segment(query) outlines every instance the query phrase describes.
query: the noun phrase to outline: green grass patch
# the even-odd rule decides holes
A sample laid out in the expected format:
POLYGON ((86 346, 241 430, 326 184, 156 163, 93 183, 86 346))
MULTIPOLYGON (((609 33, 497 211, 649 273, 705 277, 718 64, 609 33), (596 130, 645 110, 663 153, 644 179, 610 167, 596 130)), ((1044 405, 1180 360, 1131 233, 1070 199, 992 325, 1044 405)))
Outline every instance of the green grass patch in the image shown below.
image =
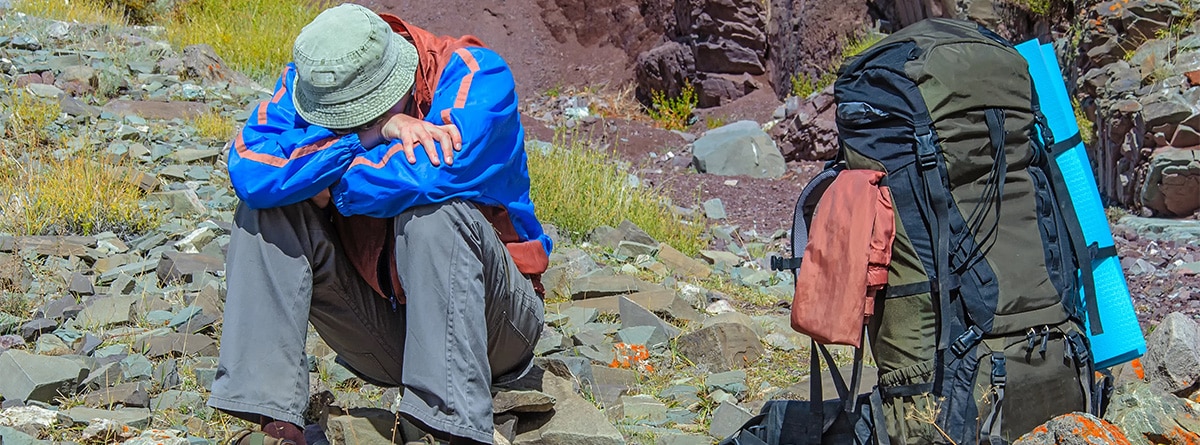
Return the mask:
POLYGON ((48 18, 70 22, 101 24, 116 26, 125 26, 126 21, 120 10, 110 7, 109 3, 101 0, 19 0, 14 2, 13 7, 15 11, 37 17, 48 18))
POLYGON ((6 117, 4 129, 5 142, 0 146, 0 192, 5 198, 0 201, 0 230, 10 233, 26 235, 52 234, 57 235, 74 234, 89 235, 109 230, 126 234, 140 233, 158 225, 160 217, 142 209, 139 202, 143 195, 132 176, 136 170, 96 155, 95 147, 83 147, 73 153, 65 154, 65 143, 50 132, 51 125, 61 112, 57 103, 32 96, 21 89, 7 88, 0 113, 6 117))
POLYGON ((560 134, 554 144, 528 150, 528 164, 531 181, 531 196, 540 220, 552 224, 577 241, 593 229, 602 225, 615 226, 627 218, 659 241, 668 243, 688 255, 695 255, 706 243, 701 237, 705 231, 704 225, 697 221, 689 221, 674 213, 661 191, 646 187, 629 187, 628 172, 620 166, 614 156, 596 147, 585 137, 560 134))
POLYGON ((190 0, 181 3, 177 9, 171 12, 171 21, 166 27, 170 42, 180 47, 193 44, 206 43, 214 47, 216 53, 235 69, 244 73, 263 84, 270 84, 292 58, 292 47, 295 38, 303 27, 314 19, 327 5, 322 1, 288 0, 190 0), (235 16, 239 20, 229 20, 235 16))

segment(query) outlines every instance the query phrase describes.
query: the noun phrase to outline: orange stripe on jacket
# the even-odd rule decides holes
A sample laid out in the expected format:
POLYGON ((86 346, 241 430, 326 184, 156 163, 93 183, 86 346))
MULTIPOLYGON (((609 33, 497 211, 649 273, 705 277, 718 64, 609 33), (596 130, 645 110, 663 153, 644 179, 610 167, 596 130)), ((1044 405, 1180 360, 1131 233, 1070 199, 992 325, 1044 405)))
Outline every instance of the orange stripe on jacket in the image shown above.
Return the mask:
POLYGON ((296 159, 321 151, 331 146, 341 138, 329 138, 316 143, 300 147, 294 150, 289 157, 286 158, 252 151, 245 144, 242 133, 239 132, 234 144, 239 156, 245 159, 277 167, 283 167, 290 161, 296 159))
POLYGON ((281 82, 280 88, 276 91, 271 100, 271 103, 278 103, 286 92, 287 90, 286 83, 286 79, 290 71, 291 67, 287 66, 284 70, 282 77, 283 82, 281 82))
POLYGON ((479 70, 479 65, 468 49, 464 48, 460 48, 455 51, 463 60, 466 64, 470 72, 462 79, 455 101, 454 108, 463 108, 466 103, 468 93, 473 79, 473 75, 479 70))

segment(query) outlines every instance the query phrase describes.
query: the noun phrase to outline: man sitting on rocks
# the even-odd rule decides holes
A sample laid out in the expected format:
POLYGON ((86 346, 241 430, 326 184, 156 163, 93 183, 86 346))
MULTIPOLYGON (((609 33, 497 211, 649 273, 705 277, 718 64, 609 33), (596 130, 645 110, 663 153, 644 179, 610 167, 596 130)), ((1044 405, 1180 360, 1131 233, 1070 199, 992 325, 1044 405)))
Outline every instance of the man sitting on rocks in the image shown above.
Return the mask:
POLYGON ((300 33, 273 97, 259 105, 233 143, 228 164, 231 181, 242 202, 237 210, 227 257, 227 298, 218 372, 208 405, 262 425, 264 431, 242 436, 239 443, 305 443, 302 428, 310 389, 305 336, 310 322, 342 363, 368 383, 403 388, 399 413, 423 430, 451 443, 493 443, 491 385, 516 380, 531 368, 533 348, 544 323, 539 277, 547 265, 551 243, 534 214, 513 77, 504 60, 473 37, 437 37, 390 15, 378 15, 362 6, 345 4, 324 11, 300 33))

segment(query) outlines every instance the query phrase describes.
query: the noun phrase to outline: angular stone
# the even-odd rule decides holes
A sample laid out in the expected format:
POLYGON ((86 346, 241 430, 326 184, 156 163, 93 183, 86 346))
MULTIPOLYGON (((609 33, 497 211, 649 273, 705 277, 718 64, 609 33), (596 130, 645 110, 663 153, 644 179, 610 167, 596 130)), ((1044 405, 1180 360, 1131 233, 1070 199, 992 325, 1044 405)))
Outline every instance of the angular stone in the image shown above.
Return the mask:
POLYGON ((566 337, 555 329, 548 328, 543 330, 542 334, 534 348, 534 356, 542 356, 564 350, 572 346, 571 342, 567 341, 566 337))
POLYGON ((96 244, 96 238, 79 236, 21 236, 16 238, 17 248, 22 251, 33 251, 42 256, 56 256, 60 257, 85 256, 89 248, 94 248, 96 244))
POLYGON ((643 395, 622 396, 619 400, 619 405, 621 408, 621 417, 629 421, 651 425, 661 425, 667 422, 667 406, 650 395, 641 394, 643 395))
POLYGON ((98 299, 92 302, 79 313, 76 317, 74 325, 83 328, 93 329, 98 328, 106 328, 130 323, 133 319, 133 311, 132 307, 138 297, 130 295, 131 296, 118 296, 98 299))
POLYGON ((493 410, 494 414, 501 414, 509 412, 520 413, 547 412, 553 409, 556 401, 554 397, 539 391, 499 391, 493 398, 493 410))
POLYGON ((144 408, 149 406, 150 399, 144 383, 140 382, 133 382, 118 385, 111 387, 99 389, 87 395, 84 400, 84 404, 91 407, 100 408, 109 408, 114 405, 118 404, 128 407, 139 407, 144 408))
POLYGON ((186 217, 206 214, 208 209, 193 190, 189 189, 151 193, 148 197, 147 200, 164 204, 177 216, 186 217))
POLYGON ((679 335, 680 330, 660 318, 652 312, 627 298, 620 297, 619 308, 622 328, 627 328, 641 326, 646 326, 653 327, 661 331, 665 335, 663 338, 651 339, 664 342, 679 335))
POLYGON ((754 416, 750 412, 735 404, 728 402, 722 402, 713 412, 709 430, 710 436, 723 438, 728 437, 734 433, 747 421, 754 416))
POLYGON ((642 255, 651 256, 651 257, 657 254, 657 247, 653 245, 648 245, 630 241, 620 241, 617 247, 614 251, 614 256, 621 259, 635 258, 642 255))
POLYGON ((1152 156, 1149 169, 1141 193, 1143 204, 1157 213, 1166 216, 1186 216, 1200 210, 1200 151, 1169 148, 1158 151, 1152 156))
POLYGON ((54 331, 59 326, 55 321, 41 318, 27 322, 21 326, 21 335, 26 342, 33 342, 42 334, 54 331))
POLYGON ((38 355, 47 356, 60 356, 69 354, 73 351, 62 339, 55 335, 42 335, 36 340, 34 353, 38 355))
POLYGON ((657 258, 663 263, 678 277, 696 278, 702 280, 708 278, 711 274, 711 268, 700 261, 686 256, 681 252, 666 243, 660 243, 657 258))
POLYGON ((72 274, 70 285, 68 289, 72 294, 79 295, 93 295, 95 292, 91 277, 74 271, 72 274))
POLYGON ((514 445, 540 444, 549 445, 616 445, 625 443, 624 437, 605 417, 595 406, 577 394, 571 382, 567 380, 550 373, 543 373, 542 390, 556 399, 554 412, 531 414, 528 422, 533 425, 542 425, 537 429, 518 434, 513 442, 514 445))
POLYGON ((28 434, 13 428, 4 426, 0 426, 0 438, 2 438, 5 445, 36 445, 51 444, 54 442, 39 440, 28 434))
POLYGON ((729 125, 709 131, 693 143, 693 161, 698 171, 706 173, 729 176, 743 175, 758 178, 780 178, 787 169, 783 157, 773 140, 762 130, 756 121, 740 121, 729 125))
POLYGON ((721 372, 743 367, 759 358, 764 352, 758 337, 752 330, 740 324, 728 323, 720 323, 680 336, 677 342, 679 351, 695 364, 707 366, 712 372, 721 372))
POLYGON ((1200 382, 1200 325, 1189 316, 1178 312, 1174 312, 1167 315, 1147 338, 1147 351, 1142 360, 1149 380, 1156 387, 1181 396, 1188 396, 1200 382))
POLYGON ((735 370, 721 373, 712 374, 706 377, 705 384, 710 390, 721 390, 734 395, 741 394, 749 390, 746 382, 747 376, 745 370, 735 370))
POLYGON ((191 283, 196 281, 198 277, 206 273, 212 273, 216 274, 224 271, 225 263, 224 259, 201 254, 193 254, 170 251, 164 251, 157 267, 157 274, 161 283, 166 284, 180 282, 191 283))
POLYGON ((182 119, 192 119, 209 111, 210 107, 206 103, 180 101, 170 102, 131 100, 118 99, 110 101, 102 107, 104 111, 123 116, 135 115, 147 119, 159 119, 163 120, 182 119))
POLYGON ((143 351, 147 357, 156 358, 167 356, 175 357, 186 356, 216 356, 218 352, 216 341, 206 335, 170 333, 165 335, 139 339, 133 345, 134 350, 143 351))
MULTIPOLYGON (((125 442, 123 445, 189 445, 194 443, 184 436, 184 432, 172 429, 151 429, 142 432, 139 436, 125 442)), ((209 443, 206 439, 203 443, 209 443)))
POLYGON ((328 418, 325 434, 330 443, 352 445, 378 445, 394 443, 392 438, 398 439, 397 443, 401 443, 402 434, 395 429, 398 422, 397 415, 386 410, 370 408, 354 408, 343 414, 332 415, 328 418))
POLYGON ((1108 422, 1086 413, 1072 413, 1058 416, 1017 439, 1012 445, 1060 445, 1093 443, 1098 444, 1127 444, 1131 442, 1119 428, 1108 422))
POLYGON ((97 280, 97 284, 102 285, 111 285, 115 288, 119 286, 113 283, 120 281, 119 278, 123 275, 132 278, 138 277, 152 270, 157 266, 158 262, 154 260, 145 260, 119 266, 102 273, 97 280))
POLYGON ((149 424, 153 415, 149 409, 141 408, 125 408, 114 410, 106 410, 84 407, 74 407, 65 411, 65 414, 71 418, 75 423, 84 424, 89 424, 94 419, 104 419, 116 421, 127 425, 134 428, 146 428, 149 424))
POLYGON ((168 390, 151 399, 149 406, 153 411, 160 411, 171 410, 197 413, 205 410, 206 397, 199 393, 190 391, 168 390))
POLYGON ((710 264, 727 269, 738 265, 743 262, 742 258, 737 255, 730 252, 722 251, 702 250, 700 253, 703 258, 710 264))
POLYGON ((123 375, 124 371, 123 366, 118 362, 104 364, 90 373, 86 379, 82 381, 80 387, 90 391, 94 391, 116 385, 124 381, 123 375))
POLYGON ((86 443, 90 442, 95 443, 112 443, 123 442, 135 436, 136 431, 128 426, 116 421, 103 419, 96 419, 85 428, 82 433, 82 437, 86 443))
POLYGON ((623 275, 592 277, 585 277, 574 280, 571 285, 572 299, 577 300, 655 290, 662 290, 661 286, 645 282, 634 277, 623 275))
POLYGON ((0 377, 0 392, 7 400, 13 400, 50 402, 57 397, 72 394, 75 386, 87 376, 88 370, 75 360, 56 357, 40 356, 17 350, 9 350, 0 354, 0 377))
POLYGON ((154 366, 147 357, 141 354, 132 354, 123 358, 119 361, 123 369, 123 378, 127 381, 138 381, 152 378, 154 370, 154 366))
POLYGON ((725 208, 722 202, 719 198, 714 198, 704 202, 703 205, 705 215, 708 219, 717 220, 725 219, 727 216, 725 208))
POLYGON ((1114 392, 1104 419, 1116 425, 1128 438, 1150 438, 1154 437, 1169 438, 1165 443, 1183 443, 1200 438, 1200 412, 1194 403, 1174 396, 1145 383, 1135 381, 1117 388, 1114 392))
POLYGON ((35 406, 24 406, 5 409, 0 412, 0 426, 11 427, 23 432, 33 435, 39 435, 48 431, 54 426, 62 422, 58 412, 35 406))

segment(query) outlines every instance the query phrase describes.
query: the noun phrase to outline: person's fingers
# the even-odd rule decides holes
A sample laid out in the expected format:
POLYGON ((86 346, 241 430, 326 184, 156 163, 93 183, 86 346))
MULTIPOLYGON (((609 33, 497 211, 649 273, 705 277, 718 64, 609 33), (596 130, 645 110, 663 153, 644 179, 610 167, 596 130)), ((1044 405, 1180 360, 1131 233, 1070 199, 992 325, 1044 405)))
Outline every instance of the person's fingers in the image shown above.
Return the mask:
POLYGON ((451 123, 440 127, 444 130, 449 134, 452 141, 454 151, 460 151, 462 148, 462 139, 461 134, 456 125, 451 123))
POLYGON ((434 135, 426 129, 420 129, 420 137, 419 141, 427 156, 433 166, 439 166, 441 163, 440 159, 437 155, 434 135))
POLYGON ((441 128, 438 128, 439 131, 435 132, 435 136, 437 136, 441 147, 441 151, 445 160, 447 166, 453 165, 454 151, 454 145, 452 139, 452 135, 448 132, 441 128))
POLYGON ((411 164, 416 164, 416 158, 414 152, 414 146, 416 142, 415 136, 410 132, 405 132, 401 131, 401 145, 407 161, 411 164))

